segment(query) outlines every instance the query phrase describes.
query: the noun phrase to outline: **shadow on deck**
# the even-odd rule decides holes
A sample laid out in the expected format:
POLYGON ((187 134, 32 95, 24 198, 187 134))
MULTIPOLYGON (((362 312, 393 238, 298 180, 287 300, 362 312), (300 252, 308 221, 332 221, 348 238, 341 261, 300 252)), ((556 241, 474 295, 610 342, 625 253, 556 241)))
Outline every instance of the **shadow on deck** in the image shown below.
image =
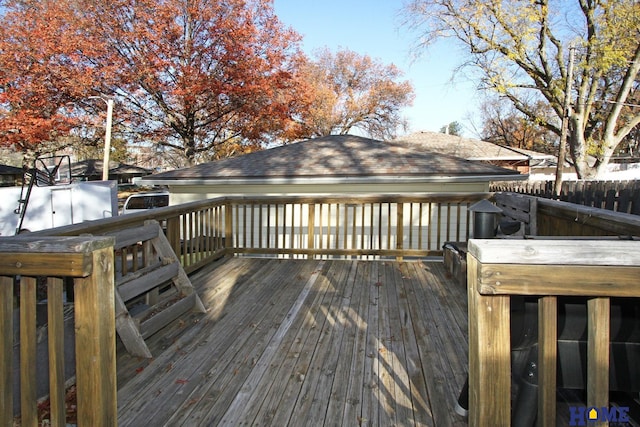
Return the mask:
POLYGON ((244 258, 227 258, 197 272, 191 278, 208 310, 206 314, 188 315, 147 340, 154 357, 150 360, 134 358, 118 347, 118 410, 120 426, 155 425, 365 425, 466 425, 466 420, 454 413, 455 399, 466 378, 468 355, 466 290, 447 277, 442 263, 417 261, 276 260, 244 258))

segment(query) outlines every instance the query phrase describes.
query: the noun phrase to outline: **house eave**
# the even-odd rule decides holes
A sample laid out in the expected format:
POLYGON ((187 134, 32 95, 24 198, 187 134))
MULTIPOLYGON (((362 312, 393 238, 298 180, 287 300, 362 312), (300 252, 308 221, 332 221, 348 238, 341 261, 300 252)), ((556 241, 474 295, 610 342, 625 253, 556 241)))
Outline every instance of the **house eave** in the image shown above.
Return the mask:
POLYGON ((405 183, 454 183, 527 180, 529 175, 523 174, 510 174, 506 175, 462 175, 450 176, 446 175, 424 176, 379 176, 357 177, 271 177, 249 178, 163 178, 144 177, 143 181, 149 184, 156 185, 186 186, 199 185, 301 185, 309 184, 322 185, 357 184, 379 184, 388 183, 392 184, 405 183))

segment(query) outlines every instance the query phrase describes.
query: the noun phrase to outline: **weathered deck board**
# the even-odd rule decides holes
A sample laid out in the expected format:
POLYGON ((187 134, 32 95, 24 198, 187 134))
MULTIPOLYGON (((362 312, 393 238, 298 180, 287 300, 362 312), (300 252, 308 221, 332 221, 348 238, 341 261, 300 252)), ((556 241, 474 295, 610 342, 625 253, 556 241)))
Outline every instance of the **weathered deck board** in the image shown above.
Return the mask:
POLYGON ((416 261, 274 260, 243 258, 231 258, 194 274, 190 278, 209 312, 186 316, 147 341, 155 359, 149 360, 137 359, 120 352, 118 361, 119 377, 118 405, 120 425, 300 425, 301 421, 311 425, 466 425, 465 420, 454 414, 453 405, 466 376, 467 350, 466 290, 447 278, 442 264, 416 261))

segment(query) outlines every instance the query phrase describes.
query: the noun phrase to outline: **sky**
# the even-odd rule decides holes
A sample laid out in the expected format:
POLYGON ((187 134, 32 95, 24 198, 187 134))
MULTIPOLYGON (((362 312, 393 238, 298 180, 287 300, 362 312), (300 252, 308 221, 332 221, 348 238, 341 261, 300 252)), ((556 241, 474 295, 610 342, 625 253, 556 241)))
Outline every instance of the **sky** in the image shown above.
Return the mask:
POLYGON ((414 85, 415 99, 412 107, 405 108, 402 113, 409 122, 409 132, 424 131, 437 131, 454 120, 462 124, 464 136, 475 136, 472 124, 479 121, 471 119, 476 116, 479 97, 476 92, 474 83, 463 77, 454 78, 454 71, 464 58, 459 47, 451 41, 438 43, 415 59, 412 51, 417 36, 402 24, 400 11, 403 0, 274 0, 274 11, 281 21, 303 36, 302 47, 306 54, 312 58, 314 50, 326 47, 335 52, 341 49, 348 49, 362 55, 368 55, 386 65, 393 63, 404 72, 404 78, 414 85))

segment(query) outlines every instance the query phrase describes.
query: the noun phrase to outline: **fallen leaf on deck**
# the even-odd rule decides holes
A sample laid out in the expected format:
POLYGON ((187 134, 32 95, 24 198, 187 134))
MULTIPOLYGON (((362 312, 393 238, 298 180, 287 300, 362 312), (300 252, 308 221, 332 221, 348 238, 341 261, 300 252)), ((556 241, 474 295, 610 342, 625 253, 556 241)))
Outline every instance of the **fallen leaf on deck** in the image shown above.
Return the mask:
POLYGON ((185 384, 189 382, 189 380, 187 379, 176 379, 175 383, 178 384, 185 384))

